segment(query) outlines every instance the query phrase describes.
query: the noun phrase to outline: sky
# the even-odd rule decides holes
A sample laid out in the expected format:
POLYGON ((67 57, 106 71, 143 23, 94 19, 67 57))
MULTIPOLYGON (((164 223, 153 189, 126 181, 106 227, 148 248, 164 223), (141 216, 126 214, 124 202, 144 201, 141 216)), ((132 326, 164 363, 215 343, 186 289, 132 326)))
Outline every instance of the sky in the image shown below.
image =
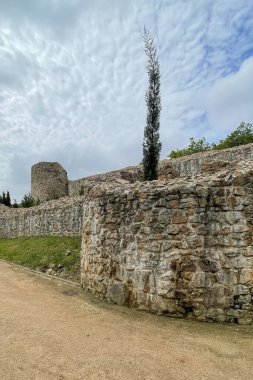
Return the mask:
POLYGON ((237 127, 241 121, 253 122, 253 0, 29 0, 0 0, 0 192, 9 190, 12 198, 19 200, 30 191, 30 171, 33 164, 42 161, 58 161, 67 171, 71 180, 140 163, 142 159, 142 143, 147 111, 145 101, 145 94, 148 84, 143 38, 144 24, 153 37, 159 57, 161 80, 161 113, 160 136, 162 144, 161 160, 165 158, 171 150, 187 146, 190 137, 199 138, 203 136, 210 142, 217 142, 237 127))

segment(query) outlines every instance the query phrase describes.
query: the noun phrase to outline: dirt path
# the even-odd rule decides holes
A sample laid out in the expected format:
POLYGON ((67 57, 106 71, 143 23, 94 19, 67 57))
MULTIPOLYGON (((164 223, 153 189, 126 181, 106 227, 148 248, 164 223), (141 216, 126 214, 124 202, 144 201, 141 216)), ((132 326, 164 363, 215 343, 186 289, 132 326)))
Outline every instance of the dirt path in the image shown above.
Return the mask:
POLYGON ((35 380, 44 379, 49 380, 54 379, 112 379, 119 380, 127 379, 136 380, 155 379, 164 380, 199 379, 248 380, 253 379, 253 327, 244 327, 190 322, 159 317, 103 303, 81 292, 77 287, 62 283, 58 280, 44 278, 10 266, 1 262, 0 267, 0 380, 30 379, 35 380))

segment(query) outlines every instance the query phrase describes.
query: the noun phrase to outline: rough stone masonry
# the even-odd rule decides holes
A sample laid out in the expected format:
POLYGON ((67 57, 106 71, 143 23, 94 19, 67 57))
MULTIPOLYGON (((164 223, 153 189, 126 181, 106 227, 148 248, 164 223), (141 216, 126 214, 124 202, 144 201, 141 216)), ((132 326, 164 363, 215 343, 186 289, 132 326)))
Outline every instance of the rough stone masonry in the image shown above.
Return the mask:
POLYGON ((251 324, 253 319, 253 244, 252 240, 253 218, 253 164, 242 162, 234 166, 234 171, 222 170, 217 174, 185 181, 176 179, 166 182, 137 183, 124 188, 101 190, 88 202, 84 204, 84 220, 81 259, 81 278, 82 286, 89 291, 114 302, 161 314, 176 317, 184 317, 200 321, 235 322, 242 324, 251 324))
MULTIPOLYGON (((161 163, 159 180, 147 183, 137 181, 142 178, 140 168, 132 168, 76 181, 70 185, 72 197, 68 196, 28 209, 10 209, 0 205, 0 237, 11 238, 18 236, 49 235, 82 236, 81 263, 81 282, 83 288, 103 298, 121 304, 135 307, 139 309, 175 317, 182 317, 202 321, 235 322, 242 324, 249 324, 253 322, 253 163, 253 144, 247 146, 175 160, 166 160, 161 163), (83 197, 73 196, 79 191, 81 185, 85 186, 83 197)), ((57 176, 53 175, 53 185, 57 185, 57 176)), ((40 192, 39 178, 35 178, 40 192)), ((48 191, 43 187, 43 195, 48 191)), ((64 174, 64 182, 66 186, 66 178, 64 174)))

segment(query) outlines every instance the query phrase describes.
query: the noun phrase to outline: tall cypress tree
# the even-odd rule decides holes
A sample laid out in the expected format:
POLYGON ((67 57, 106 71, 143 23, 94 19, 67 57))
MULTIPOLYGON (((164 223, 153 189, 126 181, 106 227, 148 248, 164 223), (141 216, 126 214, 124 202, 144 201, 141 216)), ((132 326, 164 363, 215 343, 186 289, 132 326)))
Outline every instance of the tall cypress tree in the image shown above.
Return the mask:
POLYGON ((0 204, 4 204, 6 206, 11 207, 11 200, 9 191, 7 191, 7 195, 5 192, 2 192, 2 196, 0 196, 0 204))
POLYGON ((161 148, 160 135, 159 137, 160 117, 161 106, 160 91, 160 68, 156 50, 153 39, 148 31, 144 27, 144 36, 145 52, 148 58, 147 69, 149 84, 145 99, 147 107, 147 115, 146 124, 144 132, 143 151, 144 181, 156 180, 158 177, 158 166, 161 148))
POLYGON ((4 191, 2 194, 2 202, 5 206, 6 204, 6 195, 4 191))
POLYGON ((11 207, 11 200, 9 191, 7 191, 6 200, 6 206, 11 207))

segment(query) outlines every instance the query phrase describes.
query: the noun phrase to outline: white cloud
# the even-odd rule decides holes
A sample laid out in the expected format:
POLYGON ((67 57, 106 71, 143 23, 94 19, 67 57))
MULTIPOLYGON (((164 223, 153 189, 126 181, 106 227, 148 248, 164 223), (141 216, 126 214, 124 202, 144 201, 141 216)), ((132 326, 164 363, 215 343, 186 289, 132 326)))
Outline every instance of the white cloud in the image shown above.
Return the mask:
POLYGON ((252 79, 253 75, 253 56, 243 62, 239 70, 227 76, 216 81, 211 87, 199 92, 196 103, 202 106, 206 110, 209 123, 212 127, 208 134, 211 137, 223 137, 236 128, 242 121, 249 122, 253 122, 253 109, 252 105, 253 83, 252 79))
POLYGON ((28 0, 21 2, 17 0, 0 1, 0 113, 0 191, 9 189, 14 196, 19 198, 29 190, 30 165, 40 160, 57 160, 67 169, 71 178, 76 178, 94 173, 118 168, 140 162, 142 154, 142 138, 146 115, 144 96, 147 84, 147 76, 145 71, 146 59, 143 49, 142 33, 144 24, 150 29, 158 48, 161 67, 162 112, 161 119, 161 136, 163 144, 162 159, 172 149, 185 145, 191 136, 198 137, 204 135, 207 127, 210 136, 217 138, 244 113, 246 120, 248 105, 249 82, 246 78, 251 74, 251 69, 239 65, 251 55, 252 37, 253 4, 247 0, 243 0, 239 3, 224 0, 217 3, 210 0, 189 1, 181 0, 142 0, 138 1, 96 0, 92 1, 28 0), (193 104, 193 100, 200 89, 205 89, 206 101, 202 98, 193 104), (235 93, 242 93, 239 99, 235 93))

